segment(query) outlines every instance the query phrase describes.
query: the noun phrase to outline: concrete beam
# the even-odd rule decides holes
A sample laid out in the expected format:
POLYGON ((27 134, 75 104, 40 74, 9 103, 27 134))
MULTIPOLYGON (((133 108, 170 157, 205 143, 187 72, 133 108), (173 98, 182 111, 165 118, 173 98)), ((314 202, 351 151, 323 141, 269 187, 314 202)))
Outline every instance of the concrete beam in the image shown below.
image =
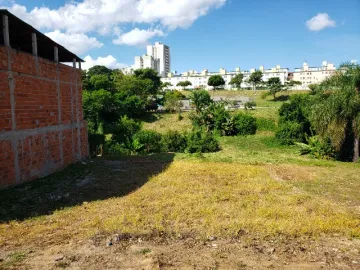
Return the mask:
POLYGON ((6 15, 2 15, 3 28, 4 44, 6 46, 10 47, 10 42, 9 31, 8 16, 6 15))
POLYGON ((36 33, 32 33, 32 52, 34 56, 38 56, 38 50, 37 41, 37 37, 36 33))
POLYGON ((54 61, 58 63, 59 61, 58 51, 58 47, 56 45, 54 48, 54 61))

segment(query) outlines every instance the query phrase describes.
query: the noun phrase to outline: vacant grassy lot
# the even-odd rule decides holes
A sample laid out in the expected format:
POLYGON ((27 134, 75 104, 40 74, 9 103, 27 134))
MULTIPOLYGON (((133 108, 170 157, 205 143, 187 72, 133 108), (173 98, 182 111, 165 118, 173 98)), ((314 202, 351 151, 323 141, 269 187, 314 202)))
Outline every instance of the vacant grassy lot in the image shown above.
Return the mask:
MULTIPOLYGON (((127 157, 102 158, 74 165, 63 171, 46 178, 0 192, 0 269, 26 267, 36 269, 63 268, 189 269, 244 269, 248 268, 315 269, 325 268, 356 269, 360 268, 360 165, 331 161, 317 160, 307 156, 300 156, 297 147, 282 146, 273 137, 273 130, 261 130, 256 136, 220 138, 221 152, 208 154, 161 154, 144 157, 139 156, 127 157)), ((162 132, 170 128, 182 130, 191 128, 187 117, 178 122, 176 114, 163 114, 149 117, 144 127, 162 132)), ((276 114, 264 113, 262 118, 276 122, 276 114)), ((260 108, 250 113, 260 114, 260 108)))

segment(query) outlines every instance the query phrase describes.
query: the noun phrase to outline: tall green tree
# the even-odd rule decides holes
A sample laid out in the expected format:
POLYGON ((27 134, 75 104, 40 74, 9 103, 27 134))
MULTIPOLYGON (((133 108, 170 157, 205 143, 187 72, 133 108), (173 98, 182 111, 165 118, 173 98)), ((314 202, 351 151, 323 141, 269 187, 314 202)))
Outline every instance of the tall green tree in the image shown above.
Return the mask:
POLYGON ((231 85, 235 85, 237 89, 240 89, 241 87, 241 85, 243 81, 244 75, 241 73, 238 74, 232 78, 229 84, 231 85))
POLYGON ((330 138, 332 145, 339 151, 352 150, 352 160, 356 163, 359 159, 359 147, 360 125, 360 66, 352 64, 344 64, 341 69, 322 83, 316 95, 316 103, 312 106, 311 113, 311 120, 317 132, 323 137, 330 138), (351 136, 352 142, 350 146, 344 142, 351 136))
POLYGON ((280 78, 276 77, 272 77, 274 78, 269 78, 267 82, 266 83, 268 87, 270 94, 273 95, 275 101, 276 97, 276 93, 283 91, 286 89, 286 86, 282 84, 280 78))
POLYGON ((263 73, 259 70, 254 71, 256 72, 251 73, 251 74, 248 81, 250 83, 253 85, 253 89, 254 91, 256 90, 256 86, 262 83, 263 82, 262 77, 263 79, 263 73))
POLYGON ((113 71, 105 66, 97 65, 88 69, 87 74, 90 78, 91 77, 95 75, 107 75, 109 78, 113 71))
POLYGON ((156 95, 160 89, 161 84, 161 80, 157 72, 152 69, 148 68, 144 68, 146 69, 138 69, 134 71, 134 73, 135 77, 141 80, 149 80, 153 83, 152 84, 148 84, 148 90, 147 88, 148 93, 152 95, 156 95))
POLYGON ((208 85, 213 87, 214 90, 219 87, 225 85, 225 81, 222 76, 218 75, 215 75, 211 76, 208 80, 208 85))

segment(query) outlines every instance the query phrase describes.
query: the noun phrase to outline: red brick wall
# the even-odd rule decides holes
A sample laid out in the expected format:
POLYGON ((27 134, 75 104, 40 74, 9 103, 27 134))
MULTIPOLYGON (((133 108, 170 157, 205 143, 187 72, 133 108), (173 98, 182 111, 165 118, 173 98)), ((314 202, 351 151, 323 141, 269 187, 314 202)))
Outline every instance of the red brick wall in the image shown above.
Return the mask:
POLYGON ((87 125, 83 119, 82 104, 81 71, 77 69, 34 56, 30 54, 14 50, 4 46, 0 46, 0 188, 6 187, 48 175, 88 156, 87 125))

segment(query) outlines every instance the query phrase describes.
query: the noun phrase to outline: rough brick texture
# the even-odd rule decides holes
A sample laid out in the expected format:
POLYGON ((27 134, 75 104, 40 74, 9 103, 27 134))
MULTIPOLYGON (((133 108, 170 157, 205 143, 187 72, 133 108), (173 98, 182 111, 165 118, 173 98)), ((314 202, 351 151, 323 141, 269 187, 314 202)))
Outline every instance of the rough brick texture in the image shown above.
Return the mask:
POLYGON ((4 46, 0 46, 0 188, 21 183, 45 176, 67 166, 88 156, 87 124, 83 119, 82 103, 81 72, 77 69, 34 56, 28 53, 20 52, 4 46))

